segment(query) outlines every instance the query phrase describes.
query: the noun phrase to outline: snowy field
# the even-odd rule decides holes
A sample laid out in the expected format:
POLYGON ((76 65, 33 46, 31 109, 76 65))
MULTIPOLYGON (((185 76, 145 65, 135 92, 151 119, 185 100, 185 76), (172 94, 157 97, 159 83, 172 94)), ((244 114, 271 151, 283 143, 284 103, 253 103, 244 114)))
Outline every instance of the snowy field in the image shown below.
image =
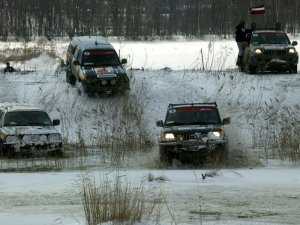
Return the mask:
MULTIPOLYGON (((150 196, 164 192, 167 203, 163 207, 159 224, 164 225, 172 224, 185 225, 189 224, 228 225, 259 225, 300 224, 300 171, 296 165, 280 161, 268 160, 273 153, 273 133, 279 132, 281 126, 298 126, 300 105, 299 100, 300 86, 300 75, 279 74, 249 75, 237 72, 234 65, 237 50, 234 41, 181 41, 179 42, 153 42, 149 43, 115 42, 116 49, 120 49, 121 55, 129 59, 129 68, 135 68, 129 71, 132 89, 128 97, 121 96, 97 98, 90 98, 82 92, 80 84, 72 87, 65 83, 65 73, 59 69, 59 61, 45 54, 24 62, 14 62, 15 66, 21 68, 36 68, 36 72, 8 74, 0 74, 0 98, 2 102, 12 101, 37 105, 49 112, 52 118, 61 119, 60 129, 66 141, 73 143, 78 142, 78 138, 83 138, 86 145, 95 145, 105 135, 118 134, 112 128, 121 127, 123 112, 120 108, 129 103, 137 105, 138 109, 142 109, 141 122, 127 126, 134 136, 135 125, 154 142, 154 150, 129 162, 130 166, 122 168, 122 173, 135 184, 144 181, 150 196), (154 167, 157 160, 157 140, 160 130, 155 127, 155 121, 164 118, 168 103, 201 102, 217 102, 222 117, 231 117, 232 124, 226 127, 226 132, 230 141, 230 152, 249 155, 266 166, 265 168, 243 169, 220 169, 215 177, 202 180, 201 175, 205 170, 177 170, 178 168, 159 170, 154 167), (146 178, 149 173, 168 178, 162 182, 148 182, 146 178), (207 54, 207 49, 215 49, 211 53, 207 54), (207 72, 200 71, 204 68, 207 72)), ((80 179, 84 174, 89 173, 97 177, 112 172, 112 168, 108 169, 95 163, 89 170, 69 170, 58 172, 0 173, 0 224, 11 225, 83 225, 84 221, 80 195, 80 179)), ((67 46, 65 42, 58 42, 54 48, 58 55, 62 58, 67 46)), ((18 43, 0 43, 2 49, 17 47, 18 43)), ((158 224, 150 219, 141 224, 146 225, 158 224)), ((11 165, 1 161, 1 165, 11 165)), ((232 161, 233 166, 240 163, 232 161)))

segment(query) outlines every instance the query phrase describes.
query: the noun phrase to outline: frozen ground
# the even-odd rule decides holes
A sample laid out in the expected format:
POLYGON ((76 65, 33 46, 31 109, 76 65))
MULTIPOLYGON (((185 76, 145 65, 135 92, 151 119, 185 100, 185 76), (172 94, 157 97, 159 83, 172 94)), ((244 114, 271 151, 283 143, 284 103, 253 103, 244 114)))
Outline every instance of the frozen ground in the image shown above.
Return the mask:
MULTIPOLYGON (((113 43, 121 46, 121 55, 129 57, 133 68, 143 68, 147 70, 131 70, 132 89, 128 97, 119 97, 89 98, 82 91, 79 83, 75 88, 66 84, 64 73, 58 69, 58 61, 44 54, 37 58, 15 65, 38 68, 36 72, 24 74, 0 74, 0 101, 14 101, 37 105, 49 112, 52 118, 60 118, 62 123, 59 128, 68 142, 77 142, 82 136, 86 144, 95 145, 104 135, 117 134, 112 128, 118 128, 123 121, 119 118, 126 116, 121 108, 128 103, 135 103, 143 112, 138 128, 156 142, 160 130, 155 127, 155 120, 163 119, 168 103, 217 101, 222 117, 231 116, 232 124, 225 129, 230 139, 230 151, 252 153, 269 166, 264 169, 247 169, 221 170, 216 177, 203 181, 199 178, 204 171, 198 170, 154 170, 151 162, 146 162, 145 158, 154 162, 157 148, 149 155, 130 161, 130 168, 122 172, 133 182, 141 182, 150 173, 167 177, 168 181, 160 183, 146 183, 150 194, 158 194, 162 190, 171 209, 175 216, 175 223, 164 206, 160 224, 204 224, 219 225, 257 224, 261 225, 300 224, 299 197, 300 174, 298 168, 281 167, 272 168, 264 158, 272 153, 266 140, 272 139, 273 131, 284 124, 290 126, 289 121, 295 122, 299 121, 299 103, 300 79, 299 75, 280 74, 248 75, 233 71, 236 49, 233 41, 216 42, 213 64, 203 63, 199 53, 201 49, 209 46, 209 42, 191 41, 192 42, 132 43, 113 43), (202 69, 203 65, 208 69, 221 69, 226 72, 202 72, 194 69, 202 69), (228 58, 217 57, 226 53, 228 58)), ((61 172, 25 173, 0 173, 0 224, 15 225, 84 225, 79 192, 80 188, 78 182, 85 171, 63 171, 61 172)), ((94 162, 91 173, 97 176, 112 171, 96 166, 94 162)), ((62 55, 65 50, 66 43, 58 43, 58 55, 62 55)), ((136 127, 129 125, 130 131, 136 127)))
MULTIPOLYGON (((206 171, 198 170, 193 171, 189 170, 129 170, 121 172, 130 182, 138 184, 143 180, 149 196, 157 196, 162 192, 167 202, 163 205, 162 214, 159 224, 165 225, 172 224, 188 225, 193 224, 220 224, 267 225, 300 224, 300 207, 299 203, 300 193, 299 189, 300 181, 299 169, 288 168, 284 169, 272 169, 259 169, 221 170, 216 177, 201 180, 201 174, 206 171), (159 182, 148 182, 147 177, 151 172, 155 177, 160 176, 166 177, 167 181, 159 182), (168 206, 174 218, 166 211, 168 206)), ((51 173, 0 173, 0 218, 1 224, 10 225, 71 225, 84 224, 79 192, 80 188, 79 182, 84 174, 80 172, 51 173)), ((89 174, 99 178, 105 174, 111 174, 110 170, 93 171, 89 174)), ((148 221, 143 224, 153 224, 148 221)))

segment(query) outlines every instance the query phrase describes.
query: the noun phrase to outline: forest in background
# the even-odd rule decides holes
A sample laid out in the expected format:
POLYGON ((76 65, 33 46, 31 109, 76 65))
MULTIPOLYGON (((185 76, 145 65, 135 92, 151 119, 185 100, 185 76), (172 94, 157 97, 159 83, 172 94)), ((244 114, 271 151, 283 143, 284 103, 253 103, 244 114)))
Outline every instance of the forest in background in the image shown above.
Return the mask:
POLYGON ((133 40, 146 40, 152 37, 169 38, 175 35, 181 35, 187 37, 201 37, 208 34, 214 34, 226 37, 232 34, 237 23, 242 19, 246 20, 249 23, 253 21, 262 27, 271 27, 275 22, 279 21, 282 25, 283 29, 290 33, 298 33, 300 21, 300 0, 267 0, 263 1, 253 0, 0 0, 0 40, 6 40, 12 38, 30 40, 36 37, 45 36, 50 39, 56 37, 61 37, 77 35, 97 35, 122 37, 133 40), (260 4, 264 4, 266 8, 266 15, 262 16, 249 16, 249 7, 260 4))

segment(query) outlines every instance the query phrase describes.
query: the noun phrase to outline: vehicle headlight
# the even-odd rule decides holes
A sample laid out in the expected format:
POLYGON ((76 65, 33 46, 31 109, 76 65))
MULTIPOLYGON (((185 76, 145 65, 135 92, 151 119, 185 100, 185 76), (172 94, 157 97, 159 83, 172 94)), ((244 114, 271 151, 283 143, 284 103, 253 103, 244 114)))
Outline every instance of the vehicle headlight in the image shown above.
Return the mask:
POLYGON ((9 136, 7 136, 6 139, 6 144, 15 144, 19 143, 19 140, 17 136, 11 135, 9 136))
POLYGON ((167 141, 171 141, 175 140, 175 135, 172 133, 165 133, 164 135, 164 139, 167 141))
POLYGON ((296 52, 296 50, 292 48, 290 48, 289 51, 290 54, 295 54, 296 52))
POLYGON ((224 135, 223 130, 216 130, 218 131, 213 131, 208 133, 208 139, 218 139, 223 138, 224 135))
POLYGON ((262 54, 263 53, 261 49, 256 49, 255 52, 255 54, 262 54))
POLYGON ((59 134, 50 134, 48 138, 49 142, 52 143, 61 143, 62 141, 61 135, 59 134))
POLYGON ((221 133, 217 131, 213 131, 215 132, 212 132, 213 136, 217 137, 221 137, 221 133))

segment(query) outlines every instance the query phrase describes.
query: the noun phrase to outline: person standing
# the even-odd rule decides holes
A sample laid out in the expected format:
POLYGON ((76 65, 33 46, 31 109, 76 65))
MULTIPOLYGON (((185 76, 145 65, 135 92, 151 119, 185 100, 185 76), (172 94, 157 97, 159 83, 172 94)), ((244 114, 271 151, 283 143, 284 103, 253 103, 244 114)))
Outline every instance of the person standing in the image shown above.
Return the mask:
POLYGON ((11 66, 9 62, 6 63, 6 68, 4 69, 4 73, 8 72, 12 73, 10 72, 15 72, 16 70, 11 66))
POLYGON ((248 46, 250 45, 251 37, 252 39, 252 34, 256 29, 256 24, 257 23, 253 22, 252 21, 250 29, 247 29, 245 30, 246 34, 246 38, 248 46))
POLYGON ((242 61, 244 53, 245 48, 247 44, 246 31, 245 27, 245 23, 246 22, 242 21, 236 26, 235 36, 235 40, 236 40, 239 51, 238 56, 237 62, 237 66, 241 67, 242 65, 242 61))

